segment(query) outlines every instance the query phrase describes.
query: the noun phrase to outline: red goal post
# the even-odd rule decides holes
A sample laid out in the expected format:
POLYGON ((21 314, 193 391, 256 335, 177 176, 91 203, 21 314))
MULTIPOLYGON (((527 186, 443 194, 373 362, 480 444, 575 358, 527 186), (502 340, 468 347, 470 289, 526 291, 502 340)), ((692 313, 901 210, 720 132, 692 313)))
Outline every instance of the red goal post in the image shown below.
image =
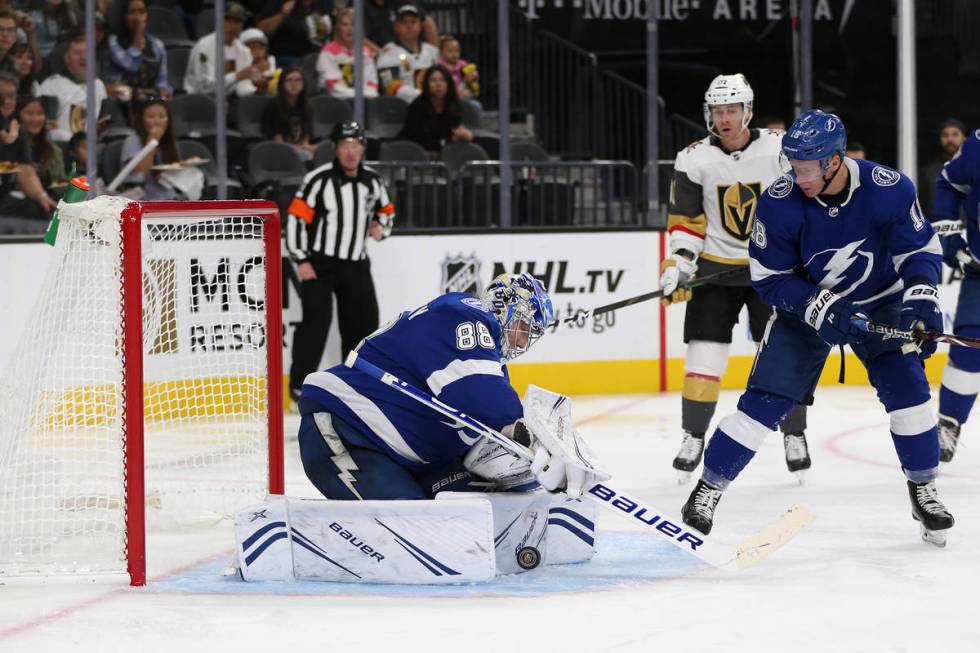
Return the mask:
MULTIPOLYGON (((284 494, 282 361, 281 236, 280 218, 277 204, 269 201, 244 200, 240 201, 168 202, 131 203, 123 212, 123 288, 143 288, 142 225, 146 219, 159 218, 189 219, 254 216, 262 220, 266 263, 265 306, 273 309, 266 311, 268 431, 269 494, 284 494)), ((145 525, 144 504, 143 397, 141 392, 125 402, 127 429, 126 455, 128 571, 132 586, 145 585, 146 573, 145 525)), ((143 305, 141 291, 124 300, 124 359, 140 361, 139 365, 126 365, 126 388, 143 388, 142 346, 143 305)))

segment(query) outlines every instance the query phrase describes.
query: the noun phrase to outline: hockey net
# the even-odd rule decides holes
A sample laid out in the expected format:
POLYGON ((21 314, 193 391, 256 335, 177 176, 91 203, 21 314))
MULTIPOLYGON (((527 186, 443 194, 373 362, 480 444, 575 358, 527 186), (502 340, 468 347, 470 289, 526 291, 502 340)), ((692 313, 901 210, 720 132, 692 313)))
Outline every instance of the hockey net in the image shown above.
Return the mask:
POLYGON ((269 492, 282 493, 281 302, 279 217, 274 205, 266 202, 132 203, 122 198, 106 197, 61 207, 58 241, 38 299, 0 385, 0 576, 129 572, 133 584, 143 584, 145 576, 144 523, 182 524, 219 519, 269 492))

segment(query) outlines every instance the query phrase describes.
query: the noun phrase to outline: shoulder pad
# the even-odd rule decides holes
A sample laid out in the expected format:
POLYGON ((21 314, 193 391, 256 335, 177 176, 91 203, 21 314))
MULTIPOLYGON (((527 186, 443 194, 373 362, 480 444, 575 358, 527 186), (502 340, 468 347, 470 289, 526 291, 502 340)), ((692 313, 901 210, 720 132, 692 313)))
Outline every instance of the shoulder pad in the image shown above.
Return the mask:
POLYGON ((682 152, 689 155, 692 151, 700 145, 705 144, 705 139, 700 139, 689 144, 682 152))
POLYGON ((980 129, 977 129, 974 133, 975 138, 979 141, 980 141, 980 129))
POLYGON ((788 175, 784 174, 775 180, 768 188, 766 194, 775 199, 781 199, 787 197, 793 190, 795 186, 794 180, 788 175))

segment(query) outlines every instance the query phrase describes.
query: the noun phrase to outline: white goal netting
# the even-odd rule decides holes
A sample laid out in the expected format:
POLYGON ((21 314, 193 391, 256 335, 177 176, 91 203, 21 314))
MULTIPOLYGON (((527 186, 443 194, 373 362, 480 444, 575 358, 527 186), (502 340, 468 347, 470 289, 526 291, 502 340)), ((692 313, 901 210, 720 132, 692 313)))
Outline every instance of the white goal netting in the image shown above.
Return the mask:
POLYGON ((134 253, 123 237, 121 216, 129 201, 121 198, 102 198, 63 207, 56 249, 39 297, 10 363, 0 381, 0 575, 112 572, 127 568, 127 508, 125 488, 127 439, 135 433, 125 418, 126 402, 142 396, 145 463, 145 506, 149 524, 178 524, 219 518, 265 493, 269 481, 265 249, 262 219, 248 216, 148 215, 140 222, 142 287, 133 289, 124 283, 123 260, 134 253), (125 324, 123 308, 137 292, 142 298, 142 388, 127 387, 127 374, 137 362, 124 359, 123 343, 136 332, 125 324))

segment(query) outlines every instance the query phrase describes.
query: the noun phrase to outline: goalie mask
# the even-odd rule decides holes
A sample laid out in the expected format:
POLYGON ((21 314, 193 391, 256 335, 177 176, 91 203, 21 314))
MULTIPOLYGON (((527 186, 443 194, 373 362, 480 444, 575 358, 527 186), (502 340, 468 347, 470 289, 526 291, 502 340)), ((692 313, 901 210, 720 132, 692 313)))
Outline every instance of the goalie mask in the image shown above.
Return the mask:
POLYGON ((540 282, 527 272, 520 275, 502 274, 493 280, 482 294, 482 300, 502 327, 501 352, 505 360, 513 359, 525 352, 543 335, 545 329, 554 319, 554 310, 550 297, 540 282))
POLYGON ((731 75, 719 75, 712 80, 705 94, 703 109, 705 123, 708 131, 711 135, 718 137, 719 135, 715 127, 711 112, 712 106, 742 103, 744 111, 742 119, 742 130, 746 129, 752 117, 752 108, 754 97, 754 92, 744 75, 739 73, 731 75))

